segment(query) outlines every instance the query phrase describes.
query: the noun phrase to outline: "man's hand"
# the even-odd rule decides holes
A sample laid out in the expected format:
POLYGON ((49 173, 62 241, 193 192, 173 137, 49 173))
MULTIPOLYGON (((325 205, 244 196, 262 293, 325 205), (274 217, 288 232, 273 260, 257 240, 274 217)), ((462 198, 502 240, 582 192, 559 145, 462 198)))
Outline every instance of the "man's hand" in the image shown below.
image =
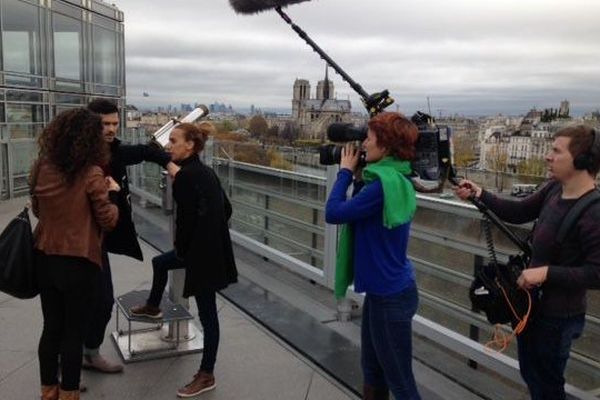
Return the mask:
POLYGON ((517 280, 517 284, 524 289, 529 289, 540 286, 546 281, 547 277, 548 270, 548 266, 542 266, 523 270, 521 274, 517 280))
POLYGON ((171 161, 167 164, 166 168, 169 174, 172 178, 174 178, 181 168, 173 162, 171 161))
POLYGON ((478 198, 480 197, 482 192, 482 188, 478 186, 471 181, 464 179, 460 182, 459 186, 454 189, 456 195, 463 200, 467 199, 471 196, 478 198))
POLYGON ((354 173, 358 165, 359 159, 359 152, 352 143, 348 143, 341 149, 341 157, 340 168, 344 168, 348 169, 354 173))

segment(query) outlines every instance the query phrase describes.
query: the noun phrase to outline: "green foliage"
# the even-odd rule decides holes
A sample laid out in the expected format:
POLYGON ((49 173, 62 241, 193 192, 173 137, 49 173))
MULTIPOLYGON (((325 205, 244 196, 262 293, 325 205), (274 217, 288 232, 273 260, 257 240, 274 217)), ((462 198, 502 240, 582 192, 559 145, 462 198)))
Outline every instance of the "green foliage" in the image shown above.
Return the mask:
POLYGON ((293 170, 293 164, 288 161, 284 159, 281 153, 274 149, 269 149, 267 152, 267 157, 269 160, 269 166, 273 168, 281 169, 286 170, 293 170))
POLYGON ((522 175, 539 176, 544 176, 546 171, 546 164, 544 160, 540 158, 532 158, 534 159, 525 160, 521 161, 517 166, 517 173, 522 175))
POLYGON ((216 126, 218 132, 228 132, 232 131, 236 129, 236 125, 232 121, 228 120, 224 120, 217 123, 215 123, 215 128, 216 126))
POLYGON ((268 129, 268 125, 266 119, 259 115, 254 115, 250 120, 248 124, 248 131, 255 136, 262 137, 266 135, 268 129))
POLYGON ((281 132, 281 138, 288 143, 291 143, 295 141, 299 136, 299 129, 293 122, 289 121, 285 123, 285 125, 281 132))
POLYGON ((458 136, 453 139, 453 144, 454 154, 453 152, 454 163, 456 167, 467 167, 471 165, 477 159, 475 155, 474 148, 474 142, 467 137, 463 135, 464 136, 458 136))
POLYGON ((266 135, 270 138, 277 138, 279 133, 279 128, 277 125, 273 125, 267 129, 266 135))
POLYGON ((296 147, 306 148, 313 147, 317 147, 321 145, 322 144, 320 140, 318 139, 301 139, 293 141, 293 145, 296 147))

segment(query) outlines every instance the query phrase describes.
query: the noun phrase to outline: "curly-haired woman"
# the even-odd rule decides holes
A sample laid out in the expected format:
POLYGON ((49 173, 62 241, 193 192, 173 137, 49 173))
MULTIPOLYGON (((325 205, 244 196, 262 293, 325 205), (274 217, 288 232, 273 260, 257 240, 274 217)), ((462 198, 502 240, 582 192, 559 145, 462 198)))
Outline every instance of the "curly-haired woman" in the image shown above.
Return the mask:
MULTIPOLYGON (((411 400, 420 400, 412 370, 412 320, 418 306, 418 296, 413 267, 407 256, 407 249, 410 226, 416 207, 416 193, 406 176, 411 174, 410 160, 415 157, 415 146, 418 136, 418 128, 399 113, 385 112, 370 119, 367 137, 362 144, 367 165, 362 173, 364 182, 355 183, 355 196, 350 199, 346 199, 346 192, 352 181, 359 162, 359 153, 349 144, 343 149, 339 172, 326 206, 326 221, 333 224, 346 224, 342 230, 338 252, 338 270, 354 270, 354 291, 366 293, 363 308, 361 335, 361 356, 364 384, 364 399, 373 400, 388 399, 390 390, 396 399, 411 400)), ((345 294, 349 279, 342 282, 336 275, 336 294, 339 298, 345 294)))
POLYGON ((32 186, 33 211, 39 220, 35 233, 35 247, 38 251, 37 270, 44 324, 38 350, 43 400, 64 400, 79 399, 79 389, 83 340, 86 323, 86 310, 91 303, 96 281, 99 277, 101 265, 101 245, 103 231, 114 227, 118 218, 118 208, 109 200, 109 194, 119 190, 118 184, 106 179, 100 165, 105 165, 108 159, 108 149, 103 139, 101 117, 85 109, 79 108, 61 113, 48 125, 39 138, 39 156, 32 170, 31 182, 32 186), (59 357, 61 372, 61 381, 59 384, 59 357))

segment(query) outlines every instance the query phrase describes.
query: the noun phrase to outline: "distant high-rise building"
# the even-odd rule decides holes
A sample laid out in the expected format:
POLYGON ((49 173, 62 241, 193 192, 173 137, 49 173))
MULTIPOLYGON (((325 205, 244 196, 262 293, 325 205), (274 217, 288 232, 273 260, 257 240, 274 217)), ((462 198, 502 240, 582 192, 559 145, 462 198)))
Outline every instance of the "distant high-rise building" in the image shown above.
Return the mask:
POLYGON ((559 112, 558 114, 559 118, 568 118, 570 113, 570 102, 567 100, 563 100, 562 102, 561 100, 559 112))

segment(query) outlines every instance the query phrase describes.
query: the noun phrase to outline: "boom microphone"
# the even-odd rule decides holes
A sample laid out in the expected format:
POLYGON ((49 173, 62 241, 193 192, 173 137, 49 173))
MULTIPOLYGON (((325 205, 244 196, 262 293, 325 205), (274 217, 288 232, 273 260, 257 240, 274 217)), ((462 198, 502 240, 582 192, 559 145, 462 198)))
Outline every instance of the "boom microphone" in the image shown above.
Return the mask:
POLYGON ((244 14, 250 14, 257 13, 271 9, 281 7, 285 7, 290 5, 307 1, 311 0, 230 0, 230 4, 237 13, 244 14))

